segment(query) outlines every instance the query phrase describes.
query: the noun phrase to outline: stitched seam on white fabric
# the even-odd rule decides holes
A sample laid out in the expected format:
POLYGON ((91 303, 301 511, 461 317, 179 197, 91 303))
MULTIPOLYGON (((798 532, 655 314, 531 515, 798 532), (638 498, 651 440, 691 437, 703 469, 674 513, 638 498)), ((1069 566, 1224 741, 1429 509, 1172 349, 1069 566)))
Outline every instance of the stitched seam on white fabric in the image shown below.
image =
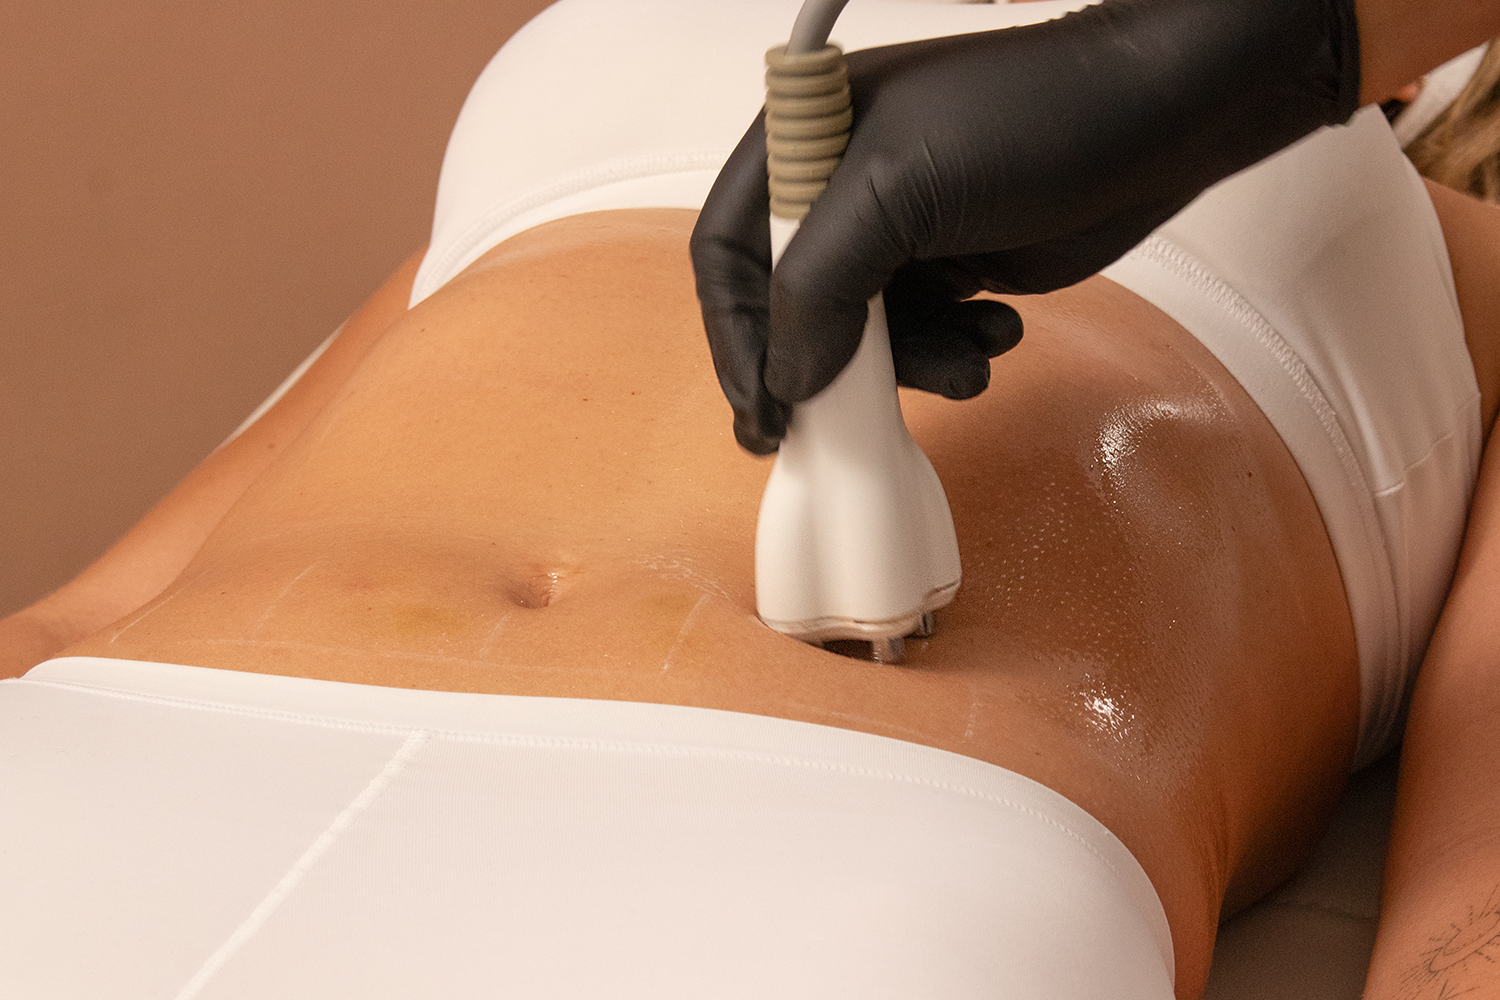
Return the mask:
POLYGON ((640 155, 592 165, 573 171, 488 210, 478 216, 436 259, 432 273, 444 276, 441 282, 423 282, 433 287, 418 290, 426 297, 453 277, 453 269, 477 246, 511 219, 556 200, 609 184, 645 177, 719 168, 729 155, 729 150, 697 150, 640 155))
MULTIPOLYGON (((527 747, 609 751, 614 753, 653 754, 773 764, 809 770, 821 770, 903 783, 959 794, 1026 814, 1068 835, 1114 872, 1119 870, 1084 837, 1059 821, 1021 803, 974 788, 888 770, 761 752, 635 741, 481 733, 433 728, 416 729, 426 739, 527 747)), ((414 732, 413 728, 389 724, 365 723, 333 718, 152 695, 148 695, 63 681, 25 681, 20 682, 167 706, 299 723, 337 729, 396 735, 414 732)), ((956 755, 962 759, 985 765, 983 761, 956 755)), ((187 994, 177 1000, 187 1000, 187 994)))
POLYGON ((293 864, 267 895, 206 961, 176 996, 176 1000, 192 1000, 239 950, 254 936, 335 843, 373 803, 431 736, 426 730, 413 731, 379 772, 293 864))
MULTIPOLYGON (((1412 470, 1424 465, 1430 461, 1441 447, 1445 446, 1465 430, 1461 427, 1454 427, 1440 437, 1434 440, 1428 449, 1418 458, 1409 462, 1405 465, 1401 479, 1390 486, 1384 488, 1375 493, 1376 497, 1383 498, 1398 492, 1406 486, 1407 479, 1412 470)), ((1464 405, 1467 406, 1470 401, 1466 400, 1464 405)))
POLYGON ((1382 615, 1397 623, 1392 635, 1387 633, 1383 663, 1360 665, 1377 684, 1370 715, 1361 717, 1359 744, 1362 749, 1373 739, 1383 742, 1390 734, 1367 732, 1367 723, 1388 728, 1397 701, 1404 693, 1399 687, 1386 682, 1405 659, 1410 625, 1400 607, 1386 539, 1375 508, 1374 493, 1334 409, 1297 353, 1287 344, 1269 321, 1246 299, 1179 246, 1160 236, 1152 235, 1132 250, 1130 254, 1176 275, 1221 307, 1264 345, 1312 409, 1335 453, 1345 476, 1354 489, 1368 549, 1377 560, 1382 577, 1381 595, 1384 611, 1382 615))
POLYGON ((1184 279, 1227 311, 1270 351, 1271 355, 1289 376, 1300 394, 1309 404, 1333 447, 1346 476, 1360 487, 1362 495, 1369 496, 1373 493, 1334 408, 1328 401, 1297 354, 1254 306, 1185 251, 1159 236, 1151 236, 1132 252, 1184 279))
POLYGON ((1357 488, 1366 535, 1379 543, 1375 550, 1384 556, 1385 540, 1371 499, 1374 494, 1337 414, 1298 355, 1254 306, 1185 251, 1159 236, 1151 236, 1132 252, 1183 278, 1226 310, 1266 347, 1313 410, 1335 452, 1346 477, 1357 488))

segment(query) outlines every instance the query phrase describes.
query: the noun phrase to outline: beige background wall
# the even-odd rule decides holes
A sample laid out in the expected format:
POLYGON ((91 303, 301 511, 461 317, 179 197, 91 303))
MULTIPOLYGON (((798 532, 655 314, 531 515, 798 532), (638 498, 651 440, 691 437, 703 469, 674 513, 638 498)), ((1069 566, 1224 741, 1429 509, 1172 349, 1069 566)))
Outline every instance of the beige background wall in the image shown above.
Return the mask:
POLYGON ((239 5, 166 0, 8 0, 0 6, 0 616, 60 585, 107 546, 221 439, 402 260, 425 242, 444 141, 471 81, 500 44, 548 0, 266 0, 239 5))

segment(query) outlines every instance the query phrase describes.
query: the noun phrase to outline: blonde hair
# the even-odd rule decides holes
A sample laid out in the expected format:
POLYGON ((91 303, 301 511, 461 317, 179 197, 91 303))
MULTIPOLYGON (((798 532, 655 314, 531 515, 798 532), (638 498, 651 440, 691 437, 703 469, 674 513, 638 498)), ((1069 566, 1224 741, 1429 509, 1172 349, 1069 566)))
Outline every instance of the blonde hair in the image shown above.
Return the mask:
POLYGON ((1436 182, 1490 202, 1500 202, 1500 40, 1489 46, 1470 80, 1450 106, 1405 147, 1405 152, 1421 174, 1436 182))

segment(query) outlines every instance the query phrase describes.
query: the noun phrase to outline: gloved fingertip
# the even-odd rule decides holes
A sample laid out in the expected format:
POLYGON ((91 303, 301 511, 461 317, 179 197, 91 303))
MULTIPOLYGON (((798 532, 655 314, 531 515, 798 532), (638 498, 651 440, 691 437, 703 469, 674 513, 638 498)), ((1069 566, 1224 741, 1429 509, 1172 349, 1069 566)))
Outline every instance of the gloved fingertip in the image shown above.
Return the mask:
POLYGON ((996 357, 1012 349, 1021 342, 1024 330, 1022 318, 1016 310, 1007 304, 987 299, 972 299, 960 304, 957 311, 962 328, 971 341, 988 358, 996 357))
POLYGON ((736 440, 741 447, 755 455, 767 455, 775 453, 779 447, 780 439, 764 436, 757 427, 747 426, 736 420, 734 427, 734 433, 736 440))
POLYGON ((939 392, 943 397, 954 400, 965 400, 978 396, 989 386, 990 370, 987 358, 976 363, 956 365, 948 369, 946 382, 939 392))
POLYGON ((896 377, 898 384, 958 400, 973 398, 981 393, 988 387, 990 376, 989 358, 975 352, 967 351, 958 353, 948 349, 936 352, 902 351, 894 356, 896 377))
POLYGON ((763 393, 750 409, 736 407, 733 428, 736 441, 746 450, 757 455, 768 455, 776 452, 785 433, 789 409, 763 393))

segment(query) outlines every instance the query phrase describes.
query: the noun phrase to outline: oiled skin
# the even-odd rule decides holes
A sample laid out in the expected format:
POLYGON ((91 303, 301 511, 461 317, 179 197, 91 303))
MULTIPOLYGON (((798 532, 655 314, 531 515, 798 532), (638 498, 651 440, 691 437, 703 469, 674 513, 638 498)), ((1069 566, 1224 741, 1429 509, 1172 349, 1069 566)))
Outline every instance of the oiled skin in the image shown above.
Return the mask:
POLYGON ((1050 296, 1017 300, 1028 337, 995 368, 991 390, 966 404, 907 394, 906 419, 946 486, 964 560, 964 584, 929 641, 909 641, 906 664, 886 667, 806 646, 772 632, 755 619, 752 556, 756 511, 769 464, 737 449, 707 354, 686 251, 693 213, 654 209, 572 217, 505 242, 389 329, 331 403, 225 516, 182 576, 150 605, 64 651, 406 687, 668 702, 760 713, 888 735, 989 761, 1044 781, 1100 818, 1136 854, 1157 887, 1172 926, 1181 997, 1202 991, 1218 917, 1282 877, 1308 847, 1347 773, 1357 729, 1358 677, 1350 615, 1319 513, 1289 453, 1243 390, 1193 338, 1152 306, 1102 278, 1050 296))

